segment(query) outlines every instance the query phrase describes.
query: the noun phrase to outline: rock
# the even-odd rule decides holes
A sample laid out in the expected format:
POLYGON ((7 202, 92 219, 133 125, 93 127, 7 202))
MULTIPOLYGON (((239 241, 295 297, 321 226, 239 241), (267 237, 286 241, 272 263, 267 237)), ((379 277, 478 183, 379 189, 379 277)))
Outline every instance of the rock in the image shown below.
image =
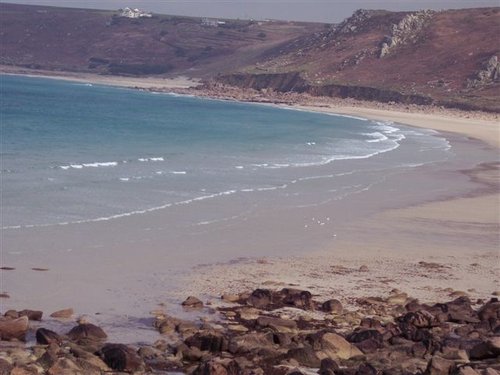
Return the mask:
POLYGON ((0 358, 0 375, 7 375, 11 374, 14 367, 13 365, 3 358, 0 358))
POLYGON ((331 299, 326 301, 321 305, 321 310, 325 312, 333 313, 337 314, 341 314, 343 310, 343 306, 342 306, 341 302, 335 299, 331 299))
POLYGON ((29 310, 26 309, 18 312, 19 317, 23 316, 27 316, 29 320, 36 321, 41 321, 42 319, 43 311, 29 310))
POLYGON ((192 375, 236 375, 243 374, 242 370, 236 361, 228 358, 224 359, 220 358, 214 358, 199 365, 192 373, 192 375))
POLYGON ((70 349, 71 354, 73 354, 76 359, 78 365, 79 365, 84 369, 90 368, 96 370, 103 372, 109 372, 110 368, 103 362, 101 358, 96 355, 85 350, 74 344, 71 344, 70 349))
POLYGON ((119 371, 132 372, 139 371, 143 367, 143 363, 141 359, 137 354, 135 350, 125 345, 121 344, 105 344, 99 352, 99 355, 102 359, 111 369, 119 371))
POLYGON ((408 299, 408 295, 405 293, 397 293, 392 295, 387 298, 387 302, 390 304, 397 305, 404 305, 406 304, 408 299))
POLYGON ((458 375, 480 375, 479 373, 469 366, 467 366, 460 368, 458 371, 458 375))
POLYGON ((236 303, 237 302, 240 300, 240 296, 239 295, 231 294, 225 294, 221 296, 221 299, 226 302, 236 303))
POLYGON ((240 319, 247 321, 256 320, 260 315, 261 311, 255 308, 251 307, 243 307, 237 311, 240 319))
POLYGON ((320 366, 321 361, 320 359, 312 348, 308 346, 304 347, 291 349, 287 352, 287 357, 290 358, 295 359, 299 364, 307 367, 311 367, 316 368, 320 366))
POLYGON ((234 354, 251 353, 257 352, 264 348, 270 348, 274 347, 274 335, 270 332, 253 332, 251 333, 233 337, 230 341, 228 348, 229 352, 234 354))
POLYGON ((4 315, 4 316, 8 318, 15 319, 19 317, 19 313, 15 310, 7 310, 4 315))
POLYGON ((58 345, 62 343, 62 337, 56 333, 48 329, 43 328, 39 328, 36 332, 36 338, 37 344, 44 345, 56 344, 58 345))
POLYGON ((81 339, 89 339, 99 341, 103 340, 107 338, 106 334, 101 328, 90 323, 82 323, 72 328, 67 334, 70 339, 74 341, 77 341, 81 339))
POLYGON ((54 365, 49 368, 47 372, 48 375, 79 375, 83 374, 83 370, 73 361, 68 358, 59 358, 54 365))
POLYGON ((500 319, 500 302, 492 300, 487 303, 481 308, 479 309, 478 314, 478 318, 482 321, 488 321, 491 319, 500 319))
POLYGON ((426 370, 426 375, 446 375, 450 374, 455 367, 454 361, 443 358, 435 355, 431 359, 426 370))
POLYGON ((367 272, 369 271, 369 267, 365 265, 363 265, 359 267, 359 271, 362 272, 367 272))
POLYGON ((25 316, 15 319, 4 319, 0 320, 0 339, 2 340, 9 341, 14 339, 22 341, 25 341, 25 337, 29 327, 29 321, 27 316, 25 316))
POLYGON ((69 309, 64 309, 56 311, 51 314, 50 313, 50 317, 57 318, 66 319, 71 318, 71 317, 74 313, 74 312, 72 308, 67 308, 69 309))
POLYGON ((182 306, 189 308, 202 308, 203 306, 203 302, 197 298, 193 296, 189 296, 183 303, 182 301, 182 306))
POLYGON ((401 317, 397 318, 397 322, 402 322, 413 325, 418 328, 430 328, 439 325, 434 315, 427 311, 421 310, 414 312, 410 312, 401 317))
POLYGON ((371 365, 368 363, 363 363, 361 364, 360 364, 357 371, 356 370, 356 375, 377 375, 378 371, 371 365))
POLYGON ((471 360, 480 360, 492 358, 497 358, 500 354, 500 337, 494 337, 489 339, 474 346, 470 351, 469 356, 471 360))
POLYGON ((284 305, 292 306, 306 310, 314 310, 314 305, 312 301, 312 294, 308 291, 290 288, 283 288, 279 293, 282 299, 284 305))
POLYGON ((259 309, 264 309, 270 305, 273 301, 272 294, 270 290, 266 289, 255 289, 251 294, 247 301, 247 303, 259 309))
POLYGON ((338 359, 349 359, 358 356, 362 356, 363 354, 357 347, 350 343, 345 339, 341 336, 334 333, 328 332, 323 334, 318 332, 319 339, 313 339, 317 344, 313 347, 320 349, 326 356, 335 360, 338 359), (319 343, 319 347, 316 346, 319 343))
POLYGON ((296 321, 284 319, 264 316, 260 316, 256 321, 256 324, 263 328, 270 327, 273 331, 283 333, 288 333, 293 332, 297 329, 297 325, 296 321))
POLYGON ((214 353, 218 353, 223 351, 227 351, 228 347, 228 340, 221 333, 213 331, 200 331, 189 337, 183 342, 189 347, 195 347, 203 351, 208 351, 214 353))
POLYGON ((322 375, 334 375, 337 373, 335 372, 339 370, 339 365, 333 359, 329 358, 325 358, 321 360, 319 374, 322 375))

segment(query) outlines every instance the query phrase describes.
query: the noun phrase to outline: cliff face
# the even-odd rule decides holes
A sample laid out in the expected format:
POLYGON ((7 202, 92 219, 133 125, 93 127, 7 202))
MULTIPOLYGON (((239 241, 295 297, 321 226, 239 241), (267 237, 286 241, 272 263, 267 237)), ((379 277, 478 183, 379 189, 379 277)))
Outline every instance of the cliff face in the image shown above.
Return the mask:
POLYGON ((118 16, 118 12, 28 6, 0 3, 0 64, 51 70, 142 76, 149 75, 183 75, 215 79, 230 85, 260 89, 270 88, 282 92, 291 91, 322 95, 404 103, 441 105, 500 112, 500 43, 500 8, 484 8, 444 11, 397 12, 360 10, 338 25, 276 21, 268 22, 229 20, 215 27, 197 18, 158 15, 145 19, 130 19, 118 16))

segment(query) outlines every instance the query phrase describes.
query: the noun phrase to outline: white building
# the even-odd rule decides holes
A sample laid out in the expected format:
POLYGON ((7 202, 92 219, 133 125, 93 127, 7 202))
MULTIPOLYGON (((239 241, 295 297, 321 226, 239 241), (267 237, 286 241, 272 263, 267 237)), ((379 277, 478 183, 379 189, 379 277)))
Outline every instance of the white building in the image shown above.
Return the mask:
POLYGON ((122 17, 133 18, 144 18, 142 17, 148 18, 152 17, 152 14, 136 8, 134 9, 127 7, 122 10, 121 15, 122 17))

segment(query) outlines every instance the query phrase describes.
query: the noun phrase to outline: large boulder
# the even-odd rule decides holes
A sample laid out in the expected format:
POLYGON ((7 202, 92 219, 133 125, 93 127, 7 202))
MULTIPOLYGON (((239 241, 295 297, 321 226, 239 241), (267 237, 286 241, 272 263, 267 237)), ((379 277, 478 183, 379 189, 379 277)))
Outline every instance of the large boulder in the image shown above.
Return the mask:
POLYGON ((287 357, 295 360, 301 365, 314 368, 320 367, 321 360, 313 349, 308 346, 298 348, 294 348, 290 349, 287 353, 287 357))
POLYGON ((354 345, 349 342, 343 337, 335 333, 329 332, 320 332, 306 336, 306 341, 312 346, 315 351, 321 351, 325 357, 331 358, 335 360, 342 359, 349 359, 358 356, 362 356, 363 352, 354 345))
POLYGON ((275 345, 273 340, 274 336, 271 332, 254 332, 249 334, 239 335, 234 337, 230 340, 228 349, 232 354, 240 353, 254 353, 258 352, 263 349, 271 348, 275 345))
POLYGON ((290 288, 283 288, 279 293, 280 296, 284 305, 291 306, 306 310, 314 310, 314 305, 312 299, 312 294, 308 291, 290 288))
POLYGON ((340 301, 339 301, 335 299, 331 299, 326 301, 321 305, 321 310, 325 312, 337 314, 341 314, 343 311, 343 307, 340 301))
POLYGON ((273 331, 281 333, 287 333, 294 332, 297 328, 297 323, 293 320, 284 319, 272 317, 264 316, 260 316, 256 321, 257 326, 264 328, 271 328, 273 331))
POLYGON ((36 321, 41 321, 42 319, 43 313, 42 311, 32 310, 24 309, 26 310, 18 311, 18 313, 19 317, 23 316, 27 316, 29 320, 36 321))
POLYGON ((25 341, 26 334, 28 330, 29 326, 29 320, 27 316, 23 316, 16 319, 0 319, 0 339, 5 341, 16 340, 25 341))

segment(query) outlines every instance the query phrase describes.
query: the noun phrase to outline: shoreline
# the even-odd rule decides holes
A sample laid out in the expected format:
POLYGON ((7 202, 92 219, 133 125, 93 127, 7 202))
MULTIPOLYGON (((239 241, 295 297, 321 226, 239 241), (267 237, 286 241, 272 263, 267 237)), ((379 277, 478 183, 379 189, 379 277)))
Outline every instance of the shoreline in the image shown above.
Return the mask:
MULTIPOLYGON (((250 258, 245 260, 230 259, 225 263, 193 267, 194 273, 184 280, 185 287, 178 291, 177 300, 181 300, 190 294, 210 299, 215 305, 221 292, 241 292, 251 286, 260 287, 300 286, 322 296, 335 294, 348 306, 352 298, 369 294, 384 294, 398 286, 411 295, 426 301, 438 301, 456 292, 465 293, 475 298, 485 298, 494 291, 500 289, 498 269, 495 265, 499 255, 492 250, 499 229, 498 216, 499 197, 498 182, 498 164, 485 168, 478 166, 469 172, 468 178, 479 186, 490 183, 490 188, 476 191, 476 195, 466 195, 405 207, 387 210, 359 221, 350 230, 352 239, 358 232, 363 234, 355 243, 337 239, 323 249, 312 249, 312 253, 297 257, 250 258), (454 235, 458 240, 463 236, 489 240, 467 253, 465 247, 453 242, 454 235), (370 234, 386 231, 388 239, 374 243, 370 234), (429 235, 429 244, 419 238, 422 234, 429 235), (407 248, 403 255, 398 251, 401 244, 407 248), (361 267, 368 264, 368 271, 359 271, 361 267), (466 280, 459 277, 466 274, 473 276, 466 280), (331 275, 336 279, 332 284, 331 275)), ((483 114, 475 114, 481 127, 476 129, 466 123, 472 120, 460 116, 452 117, 441 115, 390 111, 386 109, 349 106, 336 106, 337 100, 327 103, 318 98, 308 97, 304 103, 294 104, 297 109, 368 117, 375 116, 379 120, 399 119, 402 124, 432 129, 459 134, 486 142, 482 143, 476 142, 477 146, 498 149, 500 140, 496 136, 500 126, 495 120, 482 118, 483 114), (313 107, 306 101, 317 101, 313 107), (455 131, 454 124, 459 124, 459 131, 455 131), (436 123, 426 123, 437 117, 436 123)), ((186 93, 187 89, 177 87, 168 92, 186 93)), ((260 102, 280 107, 287 104, 260 102)), ((117 86, 111 83, 95 83, 117 86)), ((191 94, 199 91, 190 89, 191 94)))

